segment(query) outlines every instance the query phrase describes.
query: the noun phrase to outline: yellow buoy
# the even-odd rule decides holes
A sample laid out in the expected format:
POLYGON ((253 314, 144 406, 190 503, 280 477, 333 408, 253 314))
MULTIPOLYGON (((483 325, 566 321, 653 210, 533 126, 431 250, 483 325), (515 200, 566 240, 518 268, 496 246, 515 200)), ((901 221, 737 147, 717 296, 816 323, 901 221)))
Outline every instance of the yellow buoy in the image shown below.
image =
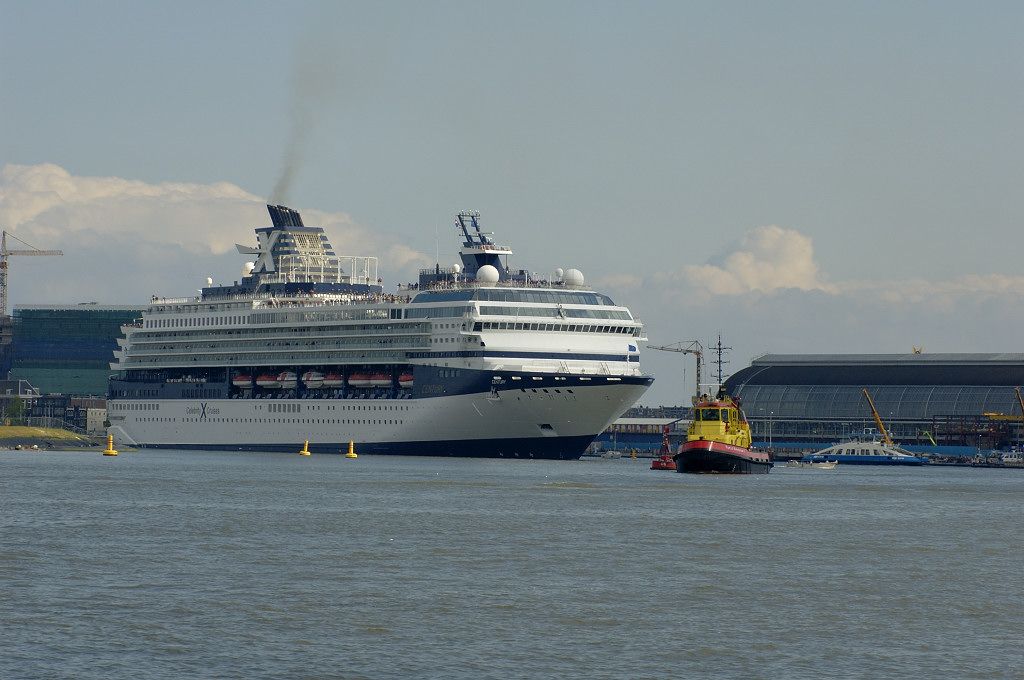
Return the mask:
POLYGON ((107 439, 107 444, 106 449, 102 452, 104 456, 117 456, 118 452, 113 446, 113 436, 109 433, 107 439))
POLYGON ((353 459, 358 457, 354 450, 354 441, 350 439, 348 452, 345 454, 347 459, 348 457, 353 459))
POLYGON ((298 453, 303 456, 309 456, 312 454, 309 450, 309 441, 305 440, 303 448, 298 453))

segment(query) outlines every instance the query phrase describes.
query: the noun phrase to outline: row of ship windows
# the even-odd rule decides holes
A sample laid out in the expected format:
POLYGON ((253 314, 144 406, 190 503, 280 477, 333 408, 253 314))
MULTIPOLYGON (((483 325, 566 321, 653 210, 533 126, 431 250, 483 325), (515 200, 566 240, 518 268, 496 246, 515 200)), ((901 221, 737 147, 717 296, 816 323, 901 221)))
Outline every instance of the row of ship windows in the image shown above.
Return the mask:
POLYGON ((139 337, 139 341, 179 340, 183 338, 193 338, 206 340, 223 338, 227 340, 262 338, 266 340, 303 338, 308 337, 337 337, 379 335, 389 336, 421 333, 430 333, 431 324, 423 322, 412 324, 362 324, 322 326, 302 326, 279 328, 252 328, 228 330, 216 330, 193 332, 151 332, 139 337))
MULTIPOLYGON (((328 410, 349 411, 408 411, 410 407, 406 405, 380 405, 358 406, 353 405, 329 406, 323 407, 319 405, 314 406, 306 405, 306 411, 320 410, 324 407, 328 410)), ((160 407, 160 403, 112 403, 109 408, 114 411, 157 411, 160 407)), ((268 412, 284 412, 297 413, 301 411, 302 404, 292 403, 266 405, 268 412)), ((448 376, 456 375, 459 371, 447 370, 448 376)), ((256 409, 262 409, 264 405, 257 405, 256 409)))
MULTIPOLYGON (((122 367, 150 365, 156 366, 161 365, 171 366, 180 364, 183 359, 190 358, 192 363, 214 363, 221 365, 226 363, 235 366, 268 361, 279 363, 332 363, 338 361, 339 352, 304 352, 300 354, 268 353, 253 352, 233 355, 228 357, 218 354, 213 355, 153 356, 131 356, 122 361, 122 367)), ((355 349, 346 351, 346 358, 351 359, 380 360, 397 362, 405 359, 405 353, 398 352, 355 349)))
MULTIPOLYGON (((182 418, 181 422, 237 423, 284 423, 352 425, 403 425, 405 420, 397 419, 328 419, 306 418, 215 418, 182 418)), ((176 418, 171 422, 178 422, 176 418)), ((146 419, 137 419, 141 422, 146 419)))
POLYGON ((554 324, 519 322, 477 322, 474 326, 474 331, 487 330, 543 331, 625 334, 640 337, 642 330, 638 327, 582 325, 570 324, 554 324))
POLYGON ((480 315, 496 315, 526 317, 541 317, 556 318, 560 317, 579 318, 633 320, 628 311, 620 310, 587 309, 540 307, 514 307, 482 305, 480 309, 480 315))
MULTIPOLYGON (((189 417, 180 419, 180 422, 241 423, 291 423, 314 424, 359 425, 403 425, 405 420, 397 419, 321 419, 277 418, 203 418, 189 417)), ((168 422, 175 423, 179 422, 179 418, 153 417, 137 417, 134 422, 168 422)))
MULTIPOLYGON (((274 404, 266 404, 267 412, 288 412, 297 413, 301 411, 301 407, 304 406, 306 411, 318 411, 324 408, 331 411, 409 411, 409 405, 370 405, 366 406, 346 405, 337 406, 331 405, 324 407, 320 405, 306 405, 294 403, 274 404)), ((256 409, 262 409, 264 405, 257 405, 256 409)))
POLYGON ((147 319, 144 324, 144 328, 173 328, 196 327, 222 326, 237 325, 248 323, 249 316, 233 316, 207 317, 194 317, 163 319, 147 319))
MULTIPOLYGON (((451 306, 447 307, 416 307, 404 310, 368 309, 355 309, 324 311, 280 312, 265 312, 248 315, 235 315, 211 317, 192 317, 161 319, 146 319, 144 328, 183 328, 244 325, 250 323, 262 324, 294 322, 314 322, 371 319, 455 318, 471 313, 474 309, 469 306, 451 306)), ((613 310, 578 309, 555 307, 510 307, 485 305, 481 307, 481 314, 521 316, 619 319, 628 320, 632 317, 627 311, 613 310)))
POLYGON ((133 355, 139 355, 147 352, 165 354, 169 351, 185 352, 190 353, 203 350, 227 352, 233 352, 256 348, 268 349, 277 348, 297 348, 312 347, 320 349, 332 349, 347 350, 363 348, 375 349, 382 347, 395 348, 424 346, 427 337, 417 336, 409 338, 381 338, 370 341, 365 338, 339 339, 326 341, 322 340, 310 340, 269 342, 263 339, 254 339, 230 343, 197 343, 190 339, 163 345, 147 344, 132 348, 133 355))

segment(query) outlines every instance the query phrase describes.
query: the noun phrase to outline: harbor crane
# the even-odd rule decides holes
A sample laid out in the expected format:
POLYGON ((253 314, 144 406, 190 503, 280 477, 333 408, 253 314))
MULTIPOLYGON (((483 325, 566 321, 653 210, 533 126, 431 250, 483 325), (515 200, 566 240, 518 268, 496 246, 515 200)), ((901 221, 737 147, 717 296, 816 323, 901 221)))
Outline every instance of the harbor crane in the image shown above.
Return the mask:
POLYGON ((4 230, 0 239, 0 316, 6 316, 8 312, 8 256, 62 256, 63 252, 59 250, 43 250, 29 244, 4 230), (8 249, 6 241, 9 237, 28 247, 27 249, 8 249))
POLYGON ((884 444, 889 447, 895 446, 894 442, 885 426, 870 394, 865 387, 862 391, 867 400, 873 416, 880 433, 884 444))
POLYGON ((699 398, 701 394, 701 386, 702 368, 704 348, 699 341, 682 341, 665 346, 658 346, 648 345, 647 348, 656 350, 682 353, 695 355, 696 359, 696 385, 695 398, 699 398))

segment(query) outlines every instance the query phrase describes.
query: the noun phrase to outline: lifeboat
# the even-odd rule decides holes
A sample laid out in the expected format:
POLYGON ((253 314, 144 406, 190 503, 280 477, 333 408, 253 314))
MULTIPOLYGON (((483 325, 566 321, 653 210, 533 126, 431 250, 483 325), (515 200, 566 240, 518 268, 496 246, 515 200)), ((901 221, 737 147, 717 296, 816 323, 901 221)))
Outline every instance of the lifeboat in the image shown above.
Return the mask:
POLYGON ((392 384, 392 379, 389 373, 373 373, 370 378, 370 385, 376 387, 390 387, 392 384))
POLYGON ((336 388, 344 386, 344 379, 342 375, 335 373, 329 373, 323 377, 322 386, 328 388, 336 388))
POLYGON ((307 388, 314 389, 318 389, 324 385, 324 374, 316 371, 307 371, 302 376, 302 382, 307 388))
POLYGON ((297 375, 293 372, 287 371, 279 374, 278 379, 281 388, 286 389, 294 389, 297 385, 297 375))
POLYGON ((371 376, 366 373, 352 373, 348 379, 348 385, 351 387, 367 387, 371 386, 371 376))
POLYGON ((243 389, 251 389, 253 385, 253 379, 251 375, 245 374, 238 374, 232 378, 232 383, 235 387, 243 389))
POLYGON ((269 374, 262 374, 257 377, 256 382, 257 385, 262 388, 273 389, 280 388, 280 383, 278 380, 278 376, 269 374))
POLYGON ((405 388, 409 388, 413 386, 414 382, 414 378, 412 372, 404 372, 399 377, 399 383, 400 387, 405 388))

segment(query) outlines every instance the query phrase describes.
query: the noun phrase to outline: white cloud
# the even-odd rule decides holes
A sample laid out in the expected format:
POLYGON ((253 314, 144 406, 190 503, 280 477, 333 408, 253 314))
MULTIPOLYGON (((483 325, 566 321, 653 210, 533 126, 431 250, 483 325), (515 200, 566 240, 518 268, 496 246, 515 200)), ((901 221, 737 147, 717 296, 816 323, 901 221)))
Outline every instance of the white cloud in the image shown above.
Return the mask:
MULTIPOLYGON (((30 270, 38 277, 31 287, 23 274, 12 277, 12 302, 65 301, 92 299, 115 302, 131 293, 135 300, 187 286, 190 293, 197 279, 210 275, 221 281, 237 278, 242 259, 234 250, 235 242, 256 245, 252 228, 270 224, 263 199, 231 183, 151 183, 114 177, 79 177, 54 164, 4 166, 0 172, 0 225, 9 232, 39 248, 63 248, 65 255, 58 264, 39 257, 30 270)), ((393 237, 357 224, 348 214, 303 209, 304 222, 324 227, 337 252, 348 255, 376 255, 381 257, 381 270, 395 277, 394 282, 412 280, 418 267, 432 260, 393 237)))
POLYGON ((690 284, 711 294, 738 295, 754 292, 766 293, 786 289, 833 291, 834 287, 824 282, 815 259, 811 238, 795 230, 772 225, 760 227, 751 231, 717 264, 691 265, 684 268, 683 276, 690 284))

